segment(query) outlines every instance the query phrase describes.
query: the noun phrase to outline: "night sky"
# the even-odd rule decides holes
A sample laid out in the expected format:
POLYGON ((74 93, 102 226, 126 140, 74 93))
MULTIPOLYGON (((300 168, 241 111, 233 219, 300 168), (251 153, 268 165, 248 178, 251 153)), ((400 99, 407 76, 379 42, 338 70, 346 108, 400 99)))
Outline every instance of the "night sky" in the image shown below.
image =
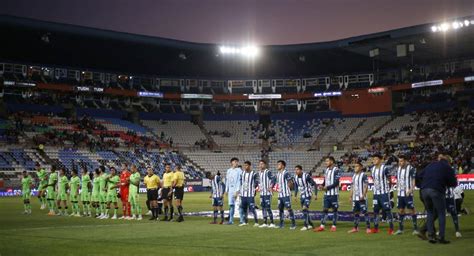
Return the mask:
POLYGON ((324 1, 314 0, 187 0, 126 0, 3 0, 0 7, 0 13, 5 14, 104 29, 197 42, 225 44, 227 43, 238 44, 254 43, 258 45, 279 44, 289 44, 328 41, 426 23, 442 21, 446 19, 474 15, 474 0, 328 0, 324 1))

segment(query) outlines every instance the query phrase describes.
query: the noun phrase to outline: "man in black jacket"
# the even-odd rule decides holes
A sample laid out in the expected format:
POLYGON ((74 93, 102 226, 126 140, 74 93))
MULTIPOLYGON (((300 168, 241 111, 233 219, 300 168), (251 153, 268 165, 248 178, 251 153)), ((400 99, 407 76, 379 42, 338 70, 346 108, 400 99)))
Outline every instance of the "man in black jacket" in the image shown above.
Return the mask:
POLYGON ((430 244, 438 242, 443 244, 449 243, 450 242, 445 240, 445 224, 446 220, 445 215, 446 210, 445 199, 446 188, 449 187, 456 186, 457 182, 454 170, 450 166, 448 162, 449 156, 445 154, 438 154, 438 160, 430 164, 421 172, 417 174, 417 179, 421 181, 421 185, 420 185, 422 197, 427 211, 427 225, 430 244), (439 223, 439 236, 438 241, 435 239, 434 224, 434 216, 437 215, 439 223))

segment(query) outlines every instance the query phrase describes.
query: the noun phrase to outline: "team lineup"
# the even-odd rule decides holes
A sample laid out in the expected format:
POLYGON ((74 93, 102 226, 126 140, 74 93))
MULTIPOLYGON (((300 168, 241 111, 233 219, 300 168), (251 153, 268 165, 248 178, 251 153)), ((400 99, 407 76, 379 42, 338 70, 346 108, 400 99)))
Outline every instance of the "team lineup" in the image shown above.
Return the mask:
MULTIPOLYGON (((299 200, 303 219, 301 231, 312 230, 316 232, 325 232, 328 219, 332 215, 331 232, 336 232, 337 228, 339 201, 339 189, 341 173, 333 157, 327 157, 325 161, 326 167, 323 184, 317 185, 311 175, 303 171, 303 167, 297 164, 292 175, 286 168, 286 161, 278 160, 276 167, 276 174, 269 170, 267 162, 261 159, 258 164, 258 171, 253 171, 251 162, 247 161, 241 167, 237 158, 230 159, 231 168, 227 170, 225 179, 219 173, 213 174, 207 173, 211 186, 211 195, 213 211, 213 221, 209 224, 222 224, 233 225, 236 207, 238 206, 239 226, 249 226, 249 212, 253 215, 255 228, 284 228, 286 215, 290 219, 290 230, 296 229, 295 211, 292 206, 292 198, 299 200), (322 200, 323 208, 319 227, 315 227, 309 212, 311 202, 318 199, 318 191, 324 193, 322 200), (276 225, 271 203, 273 194, 277 192, 279 221, 276 225), (227 196, 229 212, 226 223, 224 213, 224 200, 227 196), (258 221, 257 208, 262 211, 263 223, 258 221), (256 207, 255 196, 260 193, 260 207, 256 207)), ((66 168, 60 168, 58 172, 53 165, 48 173, 37 163, 37 182, 27 172, 23 172, 22 185, 22 196, 25 214, 31 214, 31 188, 37 183, 38 197, 42 210, 48 208, 48 215, 53 216, 93 217, 103 219, 143 220, 139 192, 141 177, 137 166, 131 164, 129 172, 128 164, 122 164, 120 173, 113 167, 101 166, 91 174, 83 167, 80 174, 76 169, 72 169, 70 180, 66 175, 66 168), (122 216, 118 218, 119 198, 122 206, 122 216), (82 206, 82 215, 80 210, 79 202, 82 206)), ((370 175, 373 181, 373 214, 369 216, 368 207, 369 179, 361 162, 357 162, 354 167, 349 199, 351 204, 354 219, 352 228, 347 233, 359 233, 359 223, 364 221, 366 234, 379 233, 379 225, 382 218, 388 223, 388 235, 399 235, 404 233, 404 219, 411 219, 413 228, 412 234, 424 237, 426 232, 426 226, 418 228, 417 214, 414 205, 414 194, 417 181, 416 171, 403 155, 398 156, 398 166, 391 168, 384 164, 383 155, 373 154, 370 175), (391 178, 392 174, 397 177, 398 221, 398 230, 394 231, 394 220, 391 198, 392 189, 391 178)), ((143 181, 147 190, 147 206, 152 220, 160 220, 158 215, 163 215, 162 221, 174 221, 174 207, 178 212, 177 222, 184 221, 182 204, 184 196, 185 175, 178 164, 173 171, 170 163, 166 163, 162 178, 155 174, 153 168, 147 167, 143 181)), ((446 192, 446 207, 452 217, 457 237, 461 237, 458 215, 459 209, 458 200, 463 191, 461 187, 451 186, 446 192)))

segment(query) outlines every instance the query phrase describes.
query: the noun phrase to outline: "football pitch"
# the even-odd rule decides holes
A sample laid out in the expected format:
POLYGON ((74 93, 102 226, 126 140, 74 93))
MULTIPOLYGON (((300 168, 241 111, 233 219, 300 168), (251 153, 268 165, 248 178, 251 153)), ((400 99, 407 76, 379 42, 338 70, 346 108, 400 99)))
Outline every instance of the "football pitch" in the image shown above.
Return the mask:
MULTIPOLYGON (((474 214, 464 215, 459 219, 463 238, 455 238, 451 217, 447 216, 446 238, 452 242, 448 245, 430 244, 411 235, 411 220, 405 220, 405 234, 398 236, 388 236, 386 223, 381 223, 381 232, 377 234, 365 234, 365 223, 361 222, 361 232, 354 234, 346 233, 352 226, 352 222, 339 222, 337 232, 324 232, 300 231, 302 220, 297 220, 297 230, 290 230, 287 222, 284 229, 268 229, 254 228, 251 217, 248 226, 244 227, 221 225, 210 225, 211 218, 201 217, 186 217, 184 222, 148 222, 148 216, 141 221, 113 220, 102 220, 85 217, 46 216, 48 210, 39 210, 38 200, 33 197, 33 215, 22 215, 23 208, 20 196, 11 198, 0 198, 0 256, 13 255, 188 255, 351 255, 474 255, 474 214)), ((211 211, 209 193, 185 193, 184 208, 186 212, 211 211)), ((465 191, 464 207, 474 210, 474 191, 465 191)), ((349 211, 351 207, 348 197, 348 192, 341 192, 340 201, 341 211, 349 211)), ((311 210, 321 210, 321 194, 317 201, 312 201, 311 210)), ((418 210, 423 210, 416 192, 416 201, 418 210)), ((293 209, 299 210, 299 204, 293 199, 293 209)), ((145 212, 145 194, 141 198, 145 212)), ((276 208, 276 197, 271 207, 276 208)), ((399 224, 395 223, 395 231, 399 224)), ((319 225, 319 220, 313 222, 319 225)))

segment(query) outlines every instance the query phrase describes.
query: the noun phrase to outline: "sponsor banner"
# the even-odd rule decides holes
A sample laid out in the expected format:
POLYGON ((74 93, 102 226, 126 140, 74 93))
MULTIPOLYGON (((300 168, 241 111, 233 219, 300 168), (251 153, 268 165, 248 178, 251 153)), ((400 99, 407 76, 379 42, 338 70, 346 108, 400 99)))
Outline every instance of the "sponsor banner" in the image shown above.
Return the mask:
POLYGON ((164 96, 162 92, 153 92, 143 91, 139 91, 137 95, 140 97, 144 97, 157 98, 163 98, 163 96, 164 96))
POLYGON ((314 97, 326 97, 341 96, 342 94, 343 93, 339 91, 335 91, 333 92, 326 92, 314 93, 314 97))
POLYGON ((102 93, 104 92, 104 88, 96 87, 80 86, 76 86, 75 89, 76 91, 81 92, 89 92, 102 93))
POLYGON ((253 99, 257 100, 264 99, 281 99, 282 97, 282 95, 280 94, 249 94, 248 97, 248 99, 253 99))
POLYGON ((36 85, 36 83, 26 82, 22 82, 10 81, 8 80, 3 82, 4 86, 21 87, 35 87, 36 85))
POLYGON ((443 84, 443 80, 432 80, 430 81, 426 81, 422 82, 412 83, 411 87, 414 88, 418 88, 432 86, 442 85, 443 84))
POLYGON ((213 99, 213 95, 209 94, 181 94, 181 98, 184 99, 213 99))
MULTIPOLYGON (((458 183, 462 186, 464 190, 474 190, 474 174, 458 174, 457 177, 458 183)), ((345 176, 340 178, 340 186, 341 190, 345 191, 346 190, 350 190, 350 185, 352 182, 352 177, 350 176, 345 176)), ((324 177, 313 177, 313 179, 316 183, 318 185, 322 185, 324 182, 324 177)), ((396 190, 398 188, 396 187, 397 181, 396 176, 391 176, 392 189, 396 190)), ((368 176, 369 188, 369 190, 372 190, 373 184, 373 180, 371 176, 368 176)))

